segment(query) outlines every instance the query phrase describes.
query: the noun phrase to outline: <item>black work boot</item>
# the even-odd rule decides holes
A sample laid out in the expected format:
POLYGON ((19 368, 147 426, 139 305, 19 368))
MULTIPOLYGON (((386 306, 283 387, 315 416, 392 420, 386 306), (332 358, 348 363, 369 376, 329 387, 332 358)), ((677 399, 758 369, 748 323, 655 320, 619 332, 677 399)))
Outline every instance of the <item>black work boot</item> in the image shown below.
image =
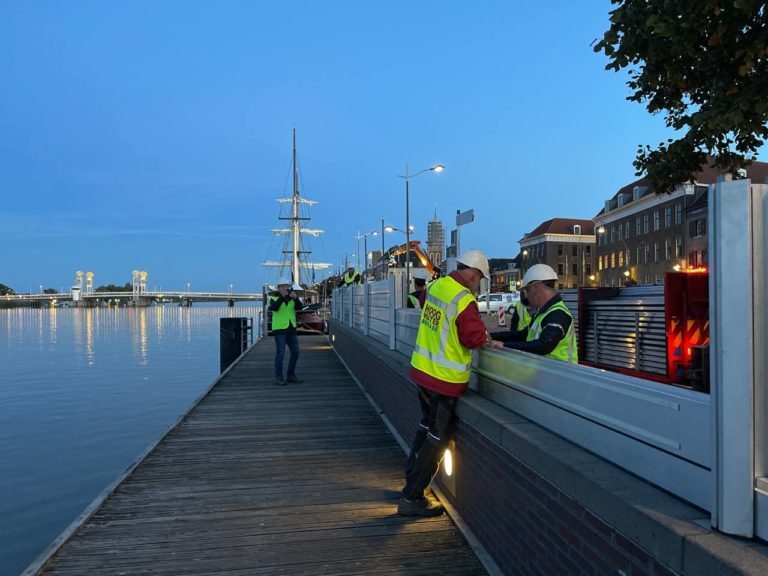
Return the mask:
POLYGON ((443 505, 437 501, 425 498, 410 500, 404 497, 400 499, 397 511, 399 515, 408 516, 434 517, 442 514, 444 510, 443 505))

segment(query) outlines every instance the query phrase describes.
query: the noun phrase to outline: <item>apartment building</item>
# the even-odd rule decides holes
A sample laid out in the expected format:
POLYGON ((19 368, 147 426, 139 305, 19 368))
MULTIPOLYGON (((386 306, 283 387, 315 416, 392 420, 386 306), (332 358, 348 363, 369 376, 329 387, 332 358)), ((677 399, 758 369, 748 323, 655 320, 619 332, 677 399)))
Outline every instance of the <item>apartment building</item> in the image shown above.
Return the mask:
MULTIPOLYGON (((717 169, 707 165, 696 176, 694 181, 678 186, 671 194, 658 195, 649 187, 647 178, 642 178, 622 188, 606 202, 603 208, 595 217, 597 244, 597 269, 595 285, 612 286, 662 284, 666 272, 706 266, 706 209, 708 185, 716 183, 721 175, 717 169), (695 218, 697 229, 692 233, 689 227, 691 218, 695 218), (696 253, 691 258, 691 249, 696 253)), ((747 170, 747 176, 756 182, 764 183, 768 170, 768 164, 756 161, 747 170)))
POLYGON ((593 220, 554 218, 541 224, 519 241, 521 251, 519 257, 521 275, 531 266, 538 263, 548 264, 558 273, 558 285, 559 289, 593 285, 595 281, 595 226, 593 220))

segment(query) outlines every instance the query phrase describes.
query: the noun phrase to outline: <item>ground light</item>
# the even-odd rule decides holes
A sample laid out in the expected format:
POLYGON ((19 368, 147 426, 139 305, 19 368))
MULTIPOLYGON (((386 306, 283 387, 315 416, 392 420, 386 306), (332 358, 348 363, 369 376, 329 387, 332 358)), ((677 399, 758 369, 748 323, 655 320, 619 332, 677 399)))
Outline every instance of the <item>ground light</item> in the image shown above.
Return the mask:
POLYGON ((443 466, 446 476, 451 477, 453 473, 453 460, 452 453, 450 449, 446 449, 443 456, 443 466))

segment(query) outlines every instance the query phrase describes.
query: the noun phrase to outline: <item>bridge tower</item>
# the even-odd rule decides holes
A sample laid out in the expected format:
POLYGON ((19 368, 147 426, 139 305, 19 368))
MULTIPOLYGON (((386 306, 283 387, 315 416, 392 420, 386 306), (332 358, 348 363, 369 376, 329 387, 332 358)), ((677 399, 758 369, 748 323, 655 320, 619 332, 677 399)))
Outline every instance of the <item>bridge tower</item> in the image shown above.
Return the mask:
POLYGON ((136 270, 133 270, 132 275, 132 294, 135 299, 139 294, 140 284, 139 285, 140 279, 140 271, 136 270))
POLYGON ((94 290, 94 276, 95 276, 93 272, 87 272, 85 275, 85 289, 84 294, 93 294, 94 290))

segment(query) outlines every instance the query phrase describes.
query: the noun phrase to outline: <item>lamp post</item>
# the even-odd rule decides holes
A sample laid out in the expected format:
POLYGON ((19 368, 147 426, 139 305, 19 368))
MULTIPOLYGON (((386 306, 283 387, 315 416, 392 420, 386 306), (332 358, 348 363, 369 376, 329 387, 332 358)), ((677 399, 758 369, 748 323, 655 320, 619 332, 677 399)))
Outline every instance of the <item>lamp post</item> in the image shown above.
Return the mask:
MULTIPOLYGON (((411 225, 408 228, 408 232, 399 228, 389 225, 385 225, 383 229, 387 232, 398 232, 406 234, 407 239, 410 232, 411 233, 415 231, 415 227, 411 225)), ((408 263, 406 260, 405 267, 408 271, 408 263)), ((406 249, 409 249, 409 244, 406 242, 406 249)), ((408 254, 408 250, 406 250, 406 257, 408 254)))
MULTIPOLYGON (((359 253, 359 240, 362 239, 364 240, 364 266, 363 275, 364 277, 368 267, 368 261, 367 238, 369 236, 376 236, 380 233, 375 230, 361 235, 358 231, 356 238, 358 241, 358 255, 359 253)), ((358 257, 358 266, 359 264, 359 255, 358 257)))
POLYGON ((385 226, 384 221, 385 220, 381 219, 381 251, 382 273, 382 278, 388 278, 388 268, 387 264, 385 260, 385 245, 384 234, 385 226))
POLYGON ((527 270, 527 258, 529 254, 529 252, 527 249, 523 249, 521 253, 523 258, 522 275, 520 279, 522 284, 522 280, 527 270))
POLYGON ((408 174, 408 165, 406 161, 405 168, 405 175, 399 175, 399 177, 405 179, 406 191, 406 263, 406 293, 410 291, 410 232, 409 209, 409 179, 417 176, 425 172, 441 172, 446 168, 441 163, 431 167, 423 169, 413 174, 408 174))

